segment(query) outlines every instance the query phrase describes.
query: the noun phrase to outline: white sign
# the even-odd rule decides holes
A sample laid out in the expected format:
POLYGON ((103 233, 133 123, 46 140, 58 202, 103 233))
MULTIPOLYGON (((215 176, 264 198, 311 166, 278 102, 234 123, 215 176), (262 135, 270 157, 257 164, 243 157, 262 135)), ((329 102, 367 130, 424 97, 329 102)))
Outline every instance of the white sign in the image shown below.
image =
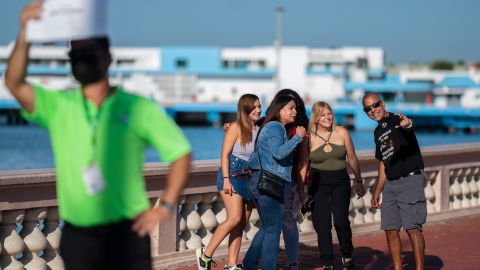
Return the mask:
POLYGON ((82 39, 106 35, 106 16, 107 0, 48 0, 44 1, 40 20, 30 20, 27 25, 26 37, 29 42, 40 42, 63 41, 82 39))

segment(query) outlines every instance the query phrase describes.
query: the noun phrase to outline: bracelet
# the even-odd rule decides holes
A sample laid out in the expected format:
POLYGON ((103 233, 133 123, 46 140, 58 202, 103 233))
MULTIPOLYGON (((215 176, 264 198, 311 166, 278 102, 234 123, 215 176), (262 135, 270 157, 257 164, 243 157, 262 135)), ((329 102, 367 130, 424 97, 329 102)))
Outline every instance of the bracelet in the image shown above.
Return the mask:
POLYGON ((229 176, 224 176, 223 179, 229 178, 229 176))
POLYGON ((356 179, 356 182, 359 183, 363 183, 363 179, 356 179))
POLYGON ((176 209, 176 206, 173 204, 167 202, 162 199, 161 201, 160 199, 160 206, 161 206, 167 209, 168 211, 173 213, 176 209))

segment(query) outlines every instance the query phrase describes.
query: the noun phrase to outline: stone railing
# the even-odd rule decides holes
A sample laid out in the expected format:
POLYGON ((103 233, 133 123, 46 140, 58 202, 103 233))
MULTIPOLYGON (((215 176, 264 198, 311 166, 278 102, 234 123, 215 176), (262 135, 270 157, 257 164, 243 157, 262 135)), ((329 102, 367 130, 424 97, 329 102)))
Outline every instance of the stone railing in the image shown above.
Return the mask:
MULTIPOLYGON (((63 269, 63 264, 58 252, 59 242, 63 223, 59 218, 55 193, 55 175, 53 170, 4 172, 0 174, 0 269, 63 269)), ((153 269, 170 269, 175 266, 194 263, 194 250, 208 243, 216 226, 226 218, 226 212, 222 202, 216 191, 216 172, 219 165, 217 161, 197 161, 193 163, 189 181, 178 202, 178 210, 173 218, 160 226, 152 235, 152 255, 154 259, 153 269)), ((426 167, 425 193, 428 201, 429 220, 431 221, 466 215, 480 214, 480 144, 467 144, 422 149, 426 167)), ((365 233, 378 230, 379 211, 371 208, 370 200, 376 180, 378 162, 373 159, 372 153, 360 152, 358 155, 368 193, 361 199, 351 199, 350 214, 354 234, 365 233)), ((146 164, 144 171, 147 183, 147 193, 154 205, 158 203, 158 198, 164 189, 168 167, 163 164, 146 164)), ((316 240, 310 216, 299 217, 299 227, 302 242, 313 244, 316 240)), ((260 227, 258 213, 254 210, 245 230, 242 253, 260 227)), ((226 240, 215 253, 216 259, 226 256, 226 240)))

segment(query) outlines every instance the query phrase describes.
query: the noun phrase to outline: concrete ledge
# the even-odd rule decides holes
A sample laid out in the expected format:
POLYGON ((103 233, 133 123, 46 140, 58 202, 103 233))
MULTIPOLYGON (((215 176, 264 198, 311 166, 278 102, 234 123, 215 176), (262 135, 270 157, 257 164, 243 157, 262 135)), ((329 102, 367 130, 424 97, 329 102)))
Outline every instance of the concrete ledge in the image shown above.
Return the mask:
MULTIPOLYGON (((440 159, 444 165, 447 163, 461 163, 464 159, 471 162, 479 160, 478 156, 480 153, 480 143, 470 143, 466 144, 456 144, 428 147, 422 147, 422 154, 425 160, 426 166, 433 166, 438 164, 428 164, 430 159, 434 161, 440 159), (465 158, 456 159, 458 155, 465 158), (451 160, 451 162, 446 161, 451 160)), ((35 169, 33 170, 27 170, 5 171, 0 172, 0 186, 12 185, 47 183, 51 183, 55 182, 55 169, 35 169)), ((190 171, 191 174, 202 173, 211 173, 216 171, 220 165, 220 160, 198 160, 193 162, 190 171)), ((169 169, 169 165, 165 163, 148 163, 144 165, 144 173, 145 177, 158 176, 162 176, 167 175, 169 169)), ((357 151, 358 158, 361 163, 362 172, 370 171, 369 166, 372 162, 375 166, 375 171, 379 163, 374 159, 374 150, 365 150, 361 151, 357 151)))

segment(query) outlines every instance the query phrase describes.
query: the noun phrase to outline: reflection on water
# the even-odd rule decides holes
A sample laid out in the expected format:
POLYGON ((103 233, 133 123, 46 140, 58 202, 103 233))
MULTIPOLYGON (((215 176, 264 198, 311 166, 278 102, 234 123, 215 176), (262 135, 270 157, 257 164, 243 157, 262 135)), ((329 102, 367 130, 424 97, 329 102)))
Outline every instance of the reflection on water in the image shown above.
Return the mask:
MULTIPOLYGON (((49 138, 47 131, 34 125, 9 127, 2 125, 0 128, 0 170, 32 169, 37 168, 50 168, 54 167, 54 163, 49 138)), ((192 144, 194 160, 218 159, 220 158, 222 142, 224 133, 222 128, 206 127, 181 127, 192 144)), ((439 132, 431 133, 421 132, 417 132, 417 136, 421 147, 446 144, 476 142, 480 142, 480 134, 466 134, 462 133, 450 134, 439 132)), ((356 150, 371 150, 373 153, 374 144, 372 131, 352 131, 351 134, 356 150)), ((161 160, 153 149, 148 149, 146 154, 145 161, 150 162, 156 162, 161 160)))

